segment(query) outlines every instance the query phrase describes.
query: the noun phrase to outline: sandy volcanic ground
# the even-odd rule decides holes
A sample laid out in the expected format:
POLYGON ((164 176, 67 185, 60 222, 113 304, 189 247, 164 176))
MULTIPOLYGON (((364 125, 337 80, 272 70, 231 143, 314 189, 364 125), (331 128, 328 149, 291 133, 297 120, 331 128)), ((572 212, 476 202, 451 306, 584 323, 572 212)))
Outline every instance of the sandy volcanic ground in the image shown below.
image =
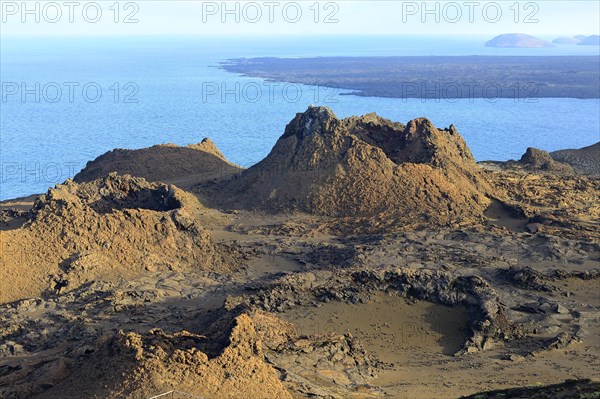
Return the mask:
MULTIPOLYGON (((474 164, 454 130, 438 130, 420 121, 406 126, 372 117, 340 121, 323 109, 310 109, 293 120, 274 152, 282 166, 289 160, 297 162, 291 170, 270 169, 268 173, 302 174, 298 153, 317 161, 334 159, 322 177, 293 191, 258 169, 233 176, 213 175, 194 184, 180 174, 183 167, 171 166, 164 175, 138 166, 138 175, 163 184, 121 175, 95 176, 58 187, 34 203, 32 197, 0 204, 2 248, 0 286, 0 391, 2 398, 147 398, 173 390, 205 398, 453 398, 489 390, 533 386, 539 389, 480 397, 591 398, 600 396, 600 263, 598 179, 549 162, 545 154, 532 151, 521 162, 474 164), (367 212, 382 201, 367 196, 355 215, 339 214, 335 197, 318 197, 340 189, 327 175, 345 176, 352 191, 362 187, 351 172, 358 167, 352 154, 359 157, 377 182, 395 187, 399 176, 412 188, 391 201, 399 207, 406 203, 415 218, 382 207, 375 216, 367 212), (424 207, 410 200, 411 194, 432 186, 440 193, 424 207), (167 184, 178 178, 187 182, 188 193, 167 184), (436 171, 436 180, 420 183, 427 167, 436 171), (259 207, 243 195, 250 181, 259 207), (468 199, 454 187, 469 179, 468 199), (440 215, 426 220, 421 217, 435 207, 440 215), (558 387, 543 387, 571 379, 580 381, 558 387), (302 203, 302 195, 319 201, 302 203)), ((108 174, 112 167, 98 164, 108 174)))

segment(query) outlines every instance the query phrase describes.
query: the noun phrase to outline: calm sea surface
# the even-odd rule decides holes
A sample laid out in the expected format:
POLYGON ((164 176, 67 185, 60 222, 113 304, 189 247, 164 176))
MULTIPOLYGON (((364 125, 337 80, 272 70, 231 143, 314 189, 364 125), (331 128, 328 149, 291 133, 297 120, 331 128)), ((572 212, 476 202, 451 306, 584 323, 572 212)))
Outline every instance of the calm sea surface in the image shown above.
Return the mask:
POLYGON ((2 95, 0 102, 0 200, 41 192, 75 174, 88 161, 113 148, 139 148, 169 142, 185 145, 209 136, 231 161, 248 167, 265 156, 282 133, 286 123, 310 104, 327 105, 340 117, 371 112, 402 122, 421 116, 429 117, 438 127, 457 126, 478 160, 518 158, 528 146, 551 150, 582 147, 600 140, 600 100, 559 99, 549 98, 532 101, 525 98, 489 100, 482 99, 438 100, 370 98, 348 95, 330 88, 271 83, 226 72, 218 68, 219 62, 230 58, 265 56, 296 57, 348 55, 598 55, 599 47, 570 45, 537 50, 484 48, 482 44, 487 38, 365 37, 295 38, 272 38, 143 37, 74 39, 70 38, 2 38, 0 43, 2 95))

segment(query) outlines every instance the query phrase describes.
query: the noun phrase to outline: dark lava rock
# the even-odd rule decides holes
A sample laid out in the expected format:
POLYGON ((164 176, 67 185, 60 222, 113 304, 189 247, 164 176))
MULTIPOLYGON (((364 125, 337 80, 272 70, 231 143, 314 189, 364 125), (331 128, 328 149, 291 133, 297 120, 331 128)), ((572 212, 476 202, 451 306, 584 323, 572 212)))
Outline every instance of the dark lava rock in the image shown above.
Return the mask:
POLYGON ((492 391, 462 397, 461 399, 501 399, 511 398, 534 399, 547 399, 551 398, 560 399, 587 399, 600 398, 600 382, 593 382, 587 378, 580 380, 568 380, 563 383, 539 387, 534 387, 516 388, 492 391))
POLYGON ((507 270, 500 271, 500 274, 507 280, 516 286, 521 288, 530 290, 552 292, 552 287, 544 282, 548 279, 543 274, 529 267, 511 267, 507 270))

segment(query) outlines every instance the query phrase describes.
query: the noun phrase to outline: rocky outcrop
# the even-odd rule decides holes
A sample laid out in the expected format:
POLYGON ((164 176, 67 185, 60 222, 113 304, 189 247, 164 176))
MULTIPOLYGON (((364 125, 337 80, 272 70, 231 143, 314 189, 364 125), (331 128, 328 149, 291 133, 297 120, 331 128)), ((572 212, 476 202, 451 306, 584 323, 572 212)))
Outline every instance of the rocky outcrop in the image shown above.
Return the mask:
POLYGON ((263 344, 250 314, 241 314, 232 319, 226 318, 218 323, 222 337, 212 337, 184 331, 169 333, 156 329, 143 333, 120 331, 80 367, 58 385, 44 392, 43 398, 112 397, 116 396, 131 399, 143 399, 175 390, 193 397, 208 397, 218 399, 269 399, 274 398, 291 399, 291 395, 279 380, 277 371, 265 362, 263 344))
POLYGON ((490 187, 480 176, 477 165, 464 141, 453 126, 445 130, 438 129, 426 118, 416 119, 405 125, 384 119, 374 114, 340 120, 327 107, 310 107, 306 112, 298 114, 287 126, 284 133, 266 158, 219 189, 220 201, 233 208, 258 209, 276 212, 300 211, 318 215, 345 218, 368 218, 388 226, 419 223, 444 224, 480 218, 489 201, 486 197, 490 187))
POLYGON ((190 268, 225 271, 229 268, 211 239, 209 233, 199 224, 196 215, 201 206, 195 197, 173 186, 157 183, 148 183, 144 179, 111 174, 107 177, 88 183, 78 184, 70 180, 49 190, 46 194, 38 197, 24 225, 19 229, 3 232, 3 266, 0 270, 0 302, 44 294, 50 294, 77 287, 86 282, 99 278, 129 277, 141 272, 190 268))
POLYGON ((574 173, 574 169, 568 165, 554 160, 548 152, 535 148, 529 147, 520 159, 519 162, 527 168, 527 169, 532 170, 549 171, 563 173, 574 173))

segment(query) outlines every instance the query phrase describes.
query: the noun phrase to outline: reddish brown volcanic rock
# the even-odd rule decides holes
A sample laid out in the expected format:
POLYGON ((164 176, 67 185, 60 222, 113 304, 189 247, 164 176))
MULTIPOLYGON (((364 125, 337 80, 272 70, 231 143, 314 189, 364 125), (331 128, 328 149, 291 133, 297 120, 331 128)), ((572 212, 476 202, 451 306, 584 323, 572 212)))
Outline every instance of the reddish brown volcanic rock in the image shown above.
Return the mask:
POLYGON ((422 222, 441 224, 478 219, 490 201, 485 197, 490 188, 480 176, 477 165, 464 141, 453 126, 445 130, 438 129, 427 119, 421 118, 410 121, 407 126, 384 119, 374 114, 339 120, 329 108, 310 107, 307 111, 296 115, 270 153, 264 160, 247 170, 224 187, 225 201, 233 207, 274 211, 299 211, 334 217, 365 217, 383 220, 398 225, 422 222))
POLYGON ((105 178, 81 184, 70 181, 49 190, 47 194, 38 197, 26 223, 20 228, 2 232, 3 251, 12 256, 3 256, 3 266, 0 270, 0 302, 4 302, 77 287, 84 283, 101 277, 108 278, 112 276, 131 277, 144 272, 193 268, 220 270, 226 267, 209 234, 196 220, 195 213, 202 207, 195 197, 173 186, 147 182, 143 179, 112 174, 105 178))

